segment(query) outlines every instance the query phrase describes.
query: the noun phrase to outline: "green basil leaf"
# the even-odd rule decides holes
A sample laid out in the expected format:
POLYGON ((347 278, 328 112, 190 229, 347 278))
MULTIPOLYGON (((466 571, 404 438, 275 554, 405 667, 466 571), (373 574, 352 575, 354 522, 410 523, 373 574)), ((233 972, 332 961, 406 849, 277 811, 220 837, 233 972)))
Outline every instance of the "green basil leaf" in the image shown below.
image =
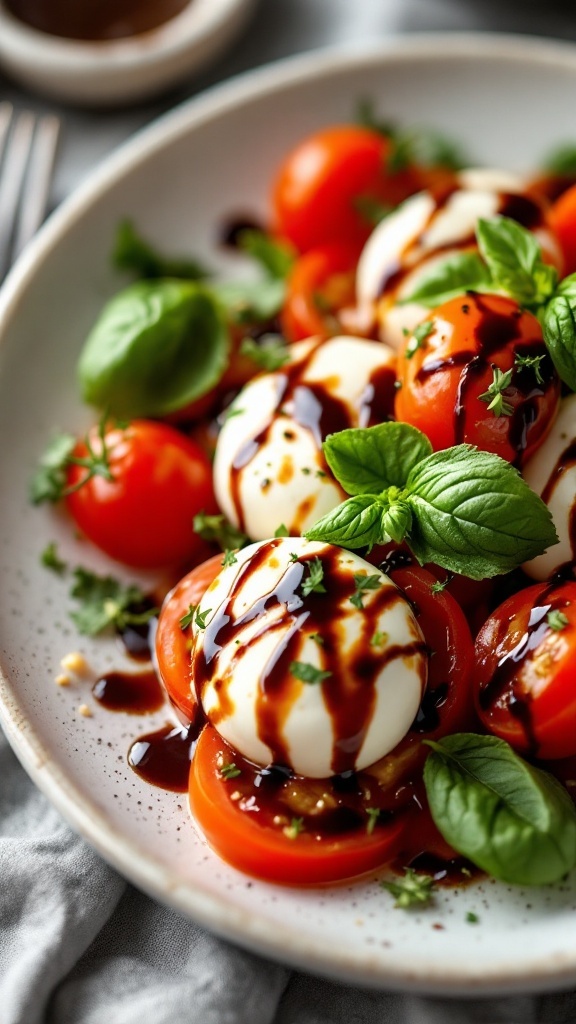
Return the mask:
POLYGON ((447 842, 481 868, 504 882, 526 885, 541 885, 557 881, 576 865, 576 810, 565 788, 549 774, 530 765, 518 756, 507 743, 495 737, 470 734, 455 734, 427 744, 433 748, 424 767, 424 780, 433 819, 447 842))
POLYGON ((541 247, 534 235, 511 218, 499 216, 491 219, 479 219, 476 231, 479 249, 490 271, 494 283, 521 304, 538 305, 551 296, 557 281, 557 275, 554 269, 544 264, 541 257, 541 247))
POLYGON ((203 395, 216 385, 226 368, 228 349, 228 334, 220 308, 209 292, 199 285, 173 279, 139 281, 122 291, 108 302, 86 341, 79 360, 78 372, 84 400, 118 417, 161 416, 179 409, 203 395))
POLYGON ((432 452, 432 447, 427 437, 420 431, 408 424, 397 422, 388 422, 368 428, 351 428, 328 436, 323 445, 325 457, 334 475, 346 492, 351 495, 382 491, 394 485, 403 489, 411 469, 432 452))
POLYGON ((573 143, 567 143, 558 147, 550 153, 543 163, 543 170, 550 174, 562 177, 576 177, 576 145, 573 143))
POLYGON ((475 252, 463 252, 451 256, 436 264, 428 271, 414 290, 403 302, 414 302, 432 308, 442 304, 469 291, 485 292, 494 290, 489 271, 479 254, 475 252))
POLYGON ((318 540, 352 549, 372 546, 382 540, 381 519, 384 506, 377 496, 372 494, 363 494, 349 498, 336 508, 324 516, 305 533, 307 540, 318 540))
POLYGON ((262 231, 251 229, 245 229, 238 235, 238 244, 240 248, 258 262, 269 276, 275 279, 284 280, 290 271, 295 261, 295 251, 291 246, 276 240, 262 231))
POLYGON ((545 306, 542 316, 542 324, 543 336, 558 374, 571 390, 576 391, 576 273, 562 280, 555 293, 545 306))
POLYGON ((409 476, 403 498, 407 500, 414 516, 408 542, 413 552, 421 563, 434 562, 449 570, 479 579, 507 572, 540 553, 558 540, 548 508, 511 465, 496 455, 475 449, 467 444, 434 453, 414 467, 409 476))
POLYGON ((143 279, 171 278, 197 280, 208 276, 208 272, 198 261, 183 257, 166 257, 155 249, 137 233, 133 223, 129 220, 124 220, 118 225, 112 258, 113 264, 119 269, 129 271, 143 279))
POLYGON ((225 308, 229 319, 239 324, 267 322, 275 317, 281 310, 285 296, 285 284, 283 280, 272 278, 263 280, 242 282, 236 281, 216 282, 211 285, 212 292, 225 308))

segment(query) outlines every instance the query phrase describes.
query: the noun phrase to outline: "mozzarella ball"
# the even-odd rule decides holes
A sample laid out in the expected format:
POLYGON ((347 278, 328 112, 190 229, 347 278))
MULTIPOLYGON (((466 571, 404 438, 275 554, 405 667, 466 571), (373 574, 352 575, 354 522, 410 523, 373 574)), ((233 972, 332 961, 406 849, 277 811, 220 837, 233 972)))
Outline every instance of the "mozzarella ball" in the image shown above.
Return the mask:
POLYGON ((218 504, 228 519, 255 540, 270 538, 283 523, 291 535, 300 535, 322 516, 342 502, 346 496, 327 466, 322 451, 322 443, 327 434, 351 427, 367 426, 389 418, 393 410, 396 354, 380 342, 342 336, 325 341, 313 339, 290 346, 293 361, 276 372, 262 374, 247 384, 237 397, 218 437, 214 465, 214 484, 218 504))
POLYGON ((522 469, 522 475, 531 488, 542 498, 548 506, 560 541, 540 555, 524 564, 523 568, 528 575, 537 580, 544 581, 562 566, 576 561, 576 394, 563 399, 558 415, 546 439, 522 469))
POLYGON ((406 331, 410 331, 427 316, 428 308, 418 303, 408 303, 404 301, 438 264, 463 251, 476 249, 475 231, 479 218, 490 218, 502 214, 527 224, 534 233, 549 258, 560 267, 562 261, 557 242, 547 226, 544 209, 535 198, 524 193, 522 179, 507 172, 485 169, 470 169, 455 176, 456 188, 439 193, 424 192, 411 197, 377 226, 365 245, 358 264, 356 284, 359 322, 365 323, 376 316, 380 338, 394 348, 401 347, 406 331))
POLYGON ((297 538, 275 538, 238 551, 235 563, 223 569, 201 600, 193 628, 192 679, 208 720, 233 748, 256 765, 282 764, 305 776, 322 779, 347 770, 361 770, 388 754, 408 732, 420 705, 427 678, 427 647, 408 601, 392 581, 356 554, 333 546, 297 538), (371 576, 372 587, 362 589, 360 581, 371 576))

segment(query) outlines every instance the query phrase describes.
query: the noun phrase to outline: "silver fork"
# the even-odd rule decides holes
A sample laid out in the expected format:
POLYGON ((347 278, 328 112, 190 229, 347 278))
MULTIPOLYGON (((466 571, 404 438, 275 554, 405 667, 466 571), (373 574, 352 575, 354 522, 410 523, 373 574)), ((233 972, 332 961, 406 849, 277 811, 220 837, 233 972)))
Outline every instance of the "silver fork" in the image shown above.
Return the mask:
POLYGON ((0 282, 12 263, 39 228, 47 212, 61 122, 54 114, 36 115, 30 111, 24 110, 17 114, 11 103, 3 102, 0 106, 0 282))

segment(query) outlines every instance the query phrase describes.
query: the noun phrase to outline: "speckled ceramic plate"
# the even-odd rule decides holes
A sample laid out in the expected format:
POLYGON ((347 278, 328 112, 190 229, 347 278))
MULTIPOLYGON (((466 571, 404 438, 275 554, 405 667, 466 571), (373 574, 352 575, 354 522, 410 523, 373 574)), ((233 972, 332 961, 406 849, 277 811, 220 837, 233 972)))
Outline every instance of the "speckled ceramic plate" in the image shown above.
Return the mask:
POLYGON ((288 890, 252 881, 218 861, 194 830, 184 797, 147 787, 128 767, 125 754, 133 738, 164 723, 168 711, 144 718, 106 712, 92 701, 89 680, 64 689, 55 685, 61 656, 80 647, 96 674, 123 662, 115 642, 79 640, 69 620, 68 584, 39 567, 39 556, 48 541, 55 539, 69 562, 110 570, 112 566, 72 536, 69 526, 59 514, 27 504, 27 482, 39 452, 55 428, 81 429, 91 417, 78 401, 73 371, 79 347, 100 306, 120 283, 109 268, 109 253, 118 219, 130 214, 145 233, 170 250, 196 252, 217 263, 215 240, 224 217, 265 211, 266 187, 279 156, 306 131, 351 117, 359 97, 373 96, 385 117, 432 126, 461 140, 474 160, 519 170, 532 168, 553 145, 575 136, 576 48, 564 44, 498 37, 436 35, 395 42, 365 54, 315 54, 260 71, 224 86, 173 112, 122 148, 56 214, 24 256, 3 289, 0 302, 0 494, 0 649, 3 724, 24 766, 62 813, 111 863, 141 887, 237 943, 309 970, 375 986, 457 994, 540 989, 576 983, 576 881, 530 892, 485 881, 461 891, 441 891, 431 909, 411 914, 392 909, 392 899, 372 881, 328 889, 288 890), (93 708, 92 718, 77 713, 81 703, 93 708), (479 918, 475 925, 466 920, 470 910, 479 918))

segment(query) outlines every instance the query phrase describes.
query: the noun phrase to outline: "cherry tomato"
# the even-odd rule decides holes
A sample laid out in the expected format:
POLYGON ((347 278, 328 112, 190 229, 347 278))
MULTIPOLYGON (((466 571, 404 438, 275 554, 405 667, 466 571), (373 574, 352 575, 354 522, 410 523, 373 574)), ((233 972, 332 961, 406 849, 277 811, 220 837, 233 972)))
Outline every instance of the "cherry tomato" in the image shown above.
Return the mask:
POLYGON ((470 443, 516 464, 528 457, 543 440, 553 421, 560 400, 560 382, 544 343, 539 322, 531 313, 524 311, 510 298, 469 293, 439 306, 405 343, 399 363, 400 388, 396 397, 396 415, 398 419, 412 424, 427 434, 436 451, 462 442, 470 443), (494 385, 499 375, 509 373, 511 377, 502 384, 501 402, 489 407, 495 397, 494 385), (537 359, 537 365, 518 365, 518 359, 537 359))
POLYGON ((250 796, 235 797, 247 766, 211 726, 206 726, 200 736, 194 756, 190 777, 190 803, 192 812, 209 843, 219 856, 240 870, 267 881, 301 885, 327 883, 354 877, 374 869, 391 859, 399 843, 407 818, 404 809, 370 831, 365 826, 349 831, 318 835, 309 824, 299 833, 290 832, 290 817, 284 826, 266 813, 266 799, 260 799, 260 789, 250 786, 250 796), (223 765, 242 765, 239 778, 222 776, 223 765))
POLYGON ((355 286, 354 271, 359 254, 357 248, 340 244, 332 244, 309 250, 296 261, 287 281, 285 303, 280 317, 282 332, 288 341, 293 342, 315 335, 328 337, 339 332, 337 313, 340 308, 353 305, 355 298, 355 286))
POLYGON ((221 570, 222 564, 222 554, 214 556, 193 569, 177 583, 164 600, 159 617, 155 640, 155 651, 159 675, 169 697, 186 724, 193 720, 196 700, 191 684, 190 663, 191 641, 191 628, 181 629, 180 621, 188 612, 191 605, 197 605, 212 582, 221 570))
POLYGON ((148 420, 135 420, 126 426, 93 427, 86 440, 77 442, 72 458, 103 464, 105 472, 93 474, 86 465, 73 464, 68 468, 66 505, 80 530, 105 553, 123 563, 138 568, 159 568, 203 556, 205 544, 193 531, 193 517, 201 511, 216 511, 210 462, 199 446, 169 425, 148 420))
POLYGON ((532 585, 507 599, 488 619, 476 639, 475 696, 479 715, 488 730, 508 742, 519 752, 546 759, 566 758, 576 754, 576 688, 574 684, 574 668, 576 653, 576 581, 532 585))
POLYGON ((562 193, 552 206, 550 212, 550 222, 560 244, 565 259, 565 274, 571 274, 576 272, 576 183, 562 193))
POLYGON ((324 129, 305 139, 290 152, 280 167, 273 184, 272 195, 274 226, 277 233, 294 244, 300 252, 332 242, 362 245, 374 226, 365 210, 371 205, 394 206, 418 189, 417 177, 411 169, 390 173, 385 165, 391 153, 391 140, 367 128, 351 125, 343 125, 324 129))

